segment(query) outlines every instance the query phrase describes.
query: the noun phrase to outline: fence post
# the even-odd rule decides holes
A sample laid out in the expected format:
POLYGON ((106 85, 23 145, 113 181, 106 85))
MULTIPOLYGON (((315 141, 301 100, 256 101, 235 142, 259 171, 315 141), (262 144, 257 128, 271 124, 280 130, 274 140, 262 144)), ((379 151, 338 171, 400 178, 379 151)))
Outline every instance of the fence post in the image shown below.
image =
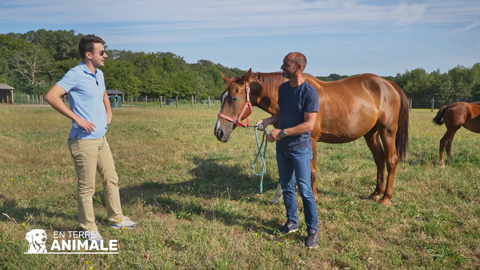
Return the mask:
POLYGON ((178 96, 176 96, 175 100, 176 104, 176 108, 178 108, 178 96))
POLYGON ((194 107, 194 98, 192 94, 191 99, 191 105, 193 109, 194 107))
POLYGON ((431 103, 431 112, 435 111, 434 110, 434 98, 432 98, 431 103))
POLYGON ((133 96, 130 96, 130 106, 133 107, 133 96))
POLYGON ((162 108, 163 98, 163 96, 160 96, 160 108, 162 108))
POLYGON ((210 108, 211 104, 210 100, 210 96, 208 96, 208 108, 210 108))
POLYGON ((147 107, 147 99, 148 99, 146 95, 145 97, 145 107, 147 107))

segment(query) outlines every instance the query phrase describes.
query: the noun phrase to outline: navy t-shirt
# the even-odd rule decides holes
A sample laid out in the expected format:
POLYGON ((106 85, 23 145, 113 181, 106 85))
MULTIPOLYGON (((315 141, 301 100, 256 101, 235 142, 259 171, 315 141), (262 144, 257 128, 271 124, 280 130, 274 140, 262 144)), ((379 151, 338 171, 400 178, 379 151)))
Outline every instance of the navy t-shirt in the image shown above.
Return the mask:
MULTIPOLYGON (((278 101, 279 107, 279 115, 278 128, 284 129, 293 127, 305 122, 304 112, 318 112, 319 102, 318 94, 315 88, 305 81, 300 85, 296 87, 291 87, 288 80, 279 87, 278 101)), ((290 151, 299 151, 311 146, 311 141, 310 137, 311 131, 297 136, 288 136, 277 141, 276 144, 277 148, 290 151)))

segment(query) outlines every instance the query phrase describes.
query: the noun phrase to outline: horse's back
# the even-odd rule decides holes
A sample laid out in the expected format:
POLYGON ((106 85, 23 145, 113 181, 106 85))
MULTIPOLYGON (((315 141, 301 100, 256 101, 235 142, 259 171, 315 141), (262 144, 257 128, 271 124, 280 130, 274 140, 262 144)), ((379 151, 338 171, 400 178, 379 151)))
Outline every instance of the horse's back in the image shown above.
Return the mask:
POLYGON ((439 109, 439 112, 442 112, 443 121, 448 129, 457 129, 463 126, 467 129, 473 132, 480 133, 480 106, 475 103, 457 102, 449 105, 443 106, 439 109))
POLYGON ((382 123, 386 125, 390 122, 397 122, 401 101, 400 95, 391 82, 376 75, 370 74, 363 74, 332 82, 323 82, 315 78, 307 77, 307 81, 313 85, 317 90, 319 95, 319 112, 317 118, 317 128, 320 133, 318 137, 318 141, 333 143, 343 143, 353 141, 363 136, 371 130, 376 124, 382 123))

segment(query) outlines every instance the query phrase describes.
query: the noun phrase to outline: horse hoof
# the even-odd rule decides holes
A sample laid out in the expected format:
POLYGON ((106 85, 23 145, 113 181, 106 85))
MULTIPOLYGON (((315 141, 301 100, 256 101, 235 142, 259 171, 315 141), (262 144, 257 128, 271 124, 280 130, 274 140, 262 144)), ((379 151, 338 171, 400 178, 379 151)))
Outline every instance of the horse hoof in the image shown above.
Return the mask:
POLYGON ((390 206, 389 205, 389 199, 383 199, 379 201, 379 203, 386 207, 390 206))
POLYGON ((372 194, 369 196, 369 200, 370 199, 374 201, 377 202, 379 201, 382 194, 374 194, 376 193, 372 194))

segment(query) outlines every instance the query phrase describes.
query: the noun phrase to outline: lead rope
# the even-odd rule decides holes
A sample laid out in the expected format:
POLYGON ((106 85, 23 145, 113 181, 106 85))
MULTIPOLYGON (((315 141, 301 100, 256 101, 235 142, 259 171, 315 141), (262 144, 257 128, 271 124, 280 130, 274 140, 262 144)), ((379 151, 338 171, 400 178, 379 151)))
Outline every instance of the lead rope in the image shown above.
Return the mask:
POLYGON ((263 177, 266 171, 266 158, 265 158, 267 146, 267 141, 266 139, 267 133, 265 129, 263 129, 263 134, 261 143, 259 143, 258 128, 263 125, 260 124, 259 126, 255 126, 255 131, 256 143, 258 151, 252 166, 252 172, 257 176, 261 176, 260 187, 260 193, 264 192, 263 191, 263 177), (255 170, 255 166, 258 159, 258 157, 260 157, 263 165, 260 173, 256 173, 255 170), (262 150, 263 147, 263 152, 262 150))

